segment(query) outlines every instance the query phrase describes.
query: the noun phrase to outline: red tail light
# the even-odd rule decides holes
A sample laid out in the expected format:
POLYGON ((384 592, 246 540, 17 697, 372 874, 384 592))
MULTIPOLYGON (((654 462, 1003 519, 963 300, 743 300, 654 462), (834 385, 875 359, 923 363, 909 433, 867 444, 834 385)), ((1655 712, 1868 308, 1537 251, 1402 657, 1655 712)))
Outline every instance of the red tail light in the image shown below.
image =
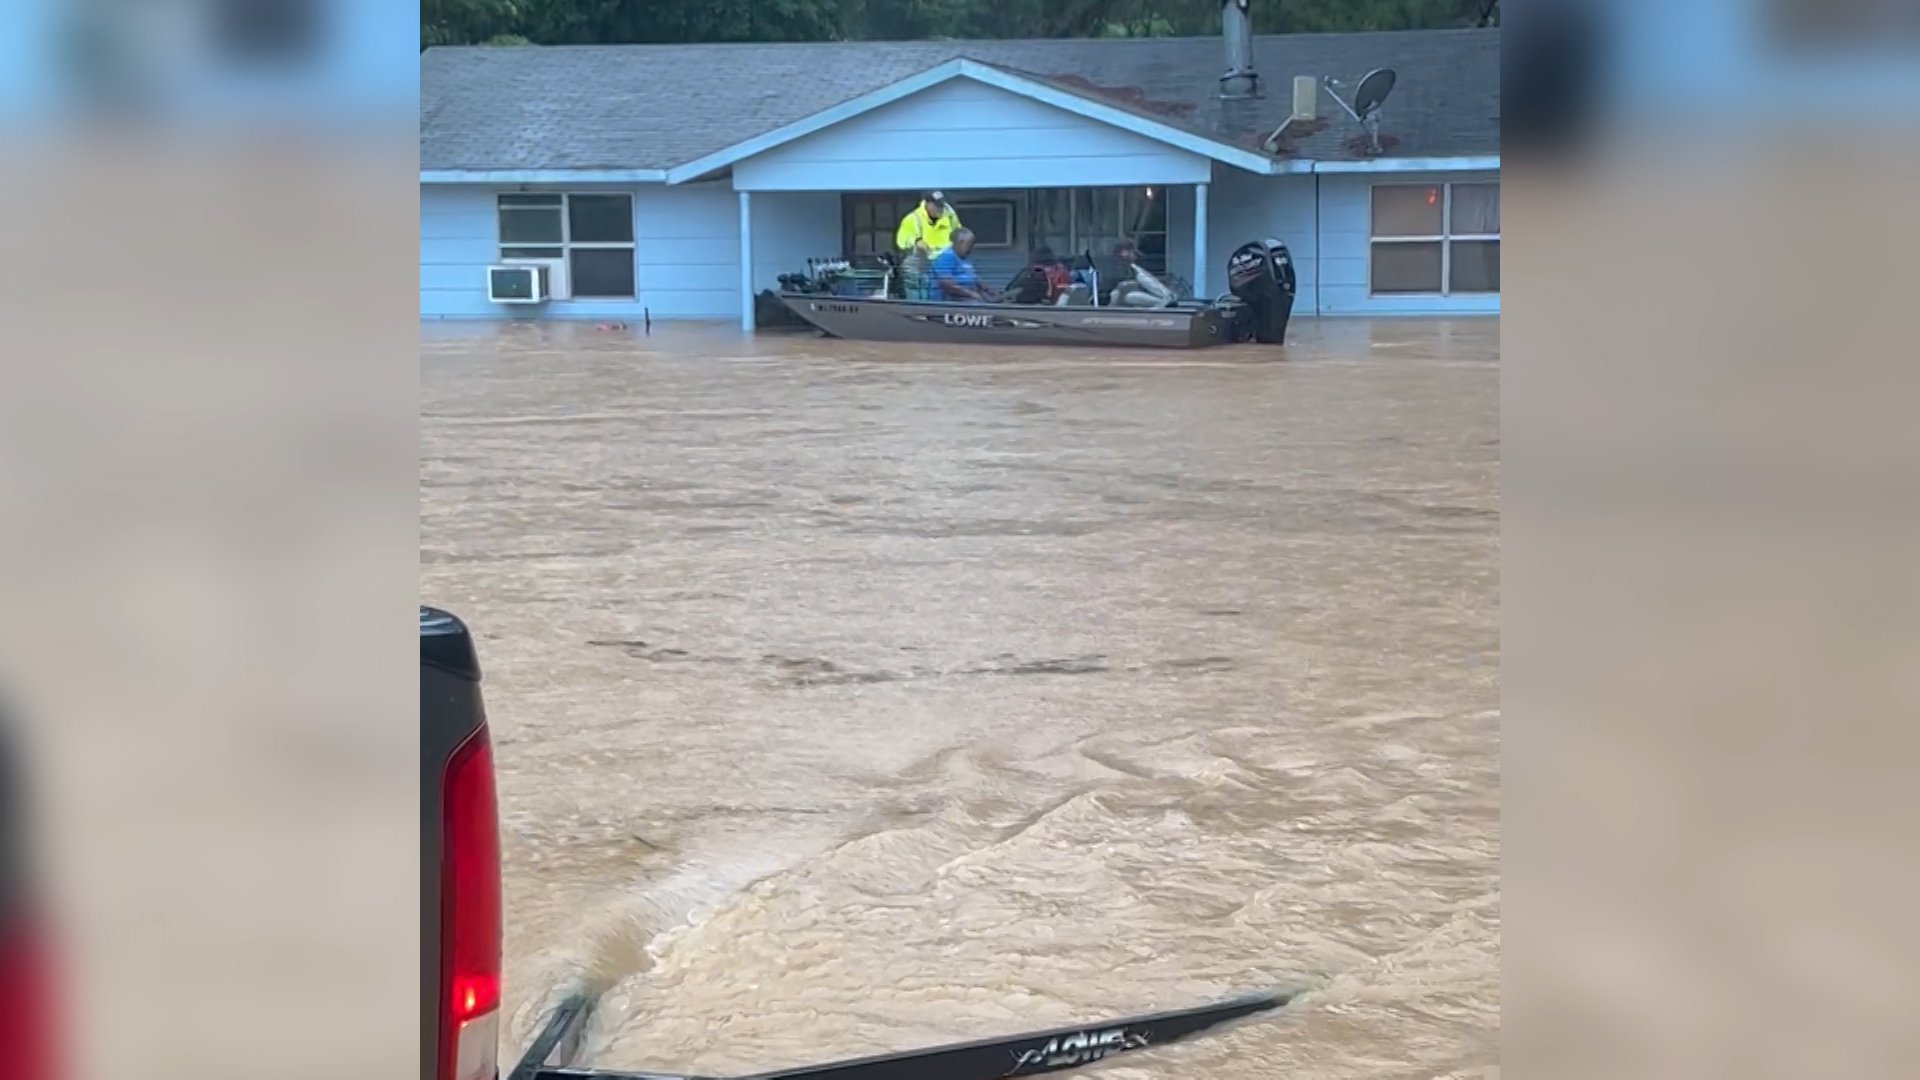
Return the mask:
POLYGON ((443 819, 441 956, 442 1022, 440 1027, 442 1080, 496 1080, 501 979, 501 871, 493 759, 487 729, 483 726, 453 753, 445 777, 443 819))
POLYGON ((56 1069, 54 1010, 46 938, 29 919, 21 918, 0 926, 0 1049, 6 1060, 5 1074, 18 1080, 54 1080, 56 1069))

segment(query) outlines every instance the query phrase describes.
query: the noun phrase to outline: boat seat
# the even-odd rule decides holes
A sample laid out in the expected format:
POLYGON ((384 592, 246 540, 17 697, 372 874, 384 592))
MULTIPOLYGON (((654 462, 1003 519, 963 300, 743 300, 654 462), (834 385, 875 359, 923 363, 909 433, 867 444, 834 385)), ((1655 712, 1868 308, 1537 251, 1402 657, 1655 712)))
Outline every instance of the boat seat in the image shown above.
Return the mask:
POLYGON ((1048 289, 1048 283, 1044 274, 1029 266, 1018 272, 1009 283, 1004 292, 1007 302, 1019 304, 1040 304, 1045 302, 1048 289))

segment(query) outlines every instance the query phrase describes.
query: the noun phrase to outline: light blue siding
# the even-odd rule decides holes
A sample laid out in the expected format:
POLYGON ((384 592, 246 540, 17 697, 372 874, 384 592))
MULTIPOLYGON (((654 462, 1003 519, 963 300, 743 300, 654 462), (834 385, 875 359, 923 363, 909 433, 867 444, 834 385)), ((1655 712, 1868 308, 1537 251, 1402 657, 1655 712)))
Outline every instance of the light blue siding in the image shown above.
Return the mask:
POLYGON ((1499 314, 1499 294, 1423 295, 1370 296, 1371 187, 1377 183, 1455 183, 1499 179, 1498 172, 1438 172, 1430 173, 1341 173, 1320 175, 1319 249, 1319 313, 1333 315, 1406 314, 1499 314))
POLYGON ((621 191, 633 194, 637 297, 631 300, 556 300, 534 309, 509 308, 486 301, 485 269, 498 260, 497 196, 504 188, 433 185, 421 188, 421 315, 430 318, 490 318, 533 317, 638 319, 646 309, 657 319, 727 319, 739 316, 738 225, 734 192, 722 183, 676 187, 616 185, 536 187, 532 190, 621 191))
MULTIPOLYGON (((754 292, 775 288, 780 274, 804 271, 808 259, 834 258, 842 254, 842 196, 833 192, 765 192, 752 195, 754 292)), ((733 279, 737 288, 737 272, 733 279)))
POLYGON ((475 275, 469 265, 430 264, 422 262, 419 273, 423 312, 427 304, 426 297, 429 293, 444 294, 473 291, 475 286, 475 275))
MULTIPOLYGON (((1225 257, 1243 242, 1273 236, 1286 243, 1295 259, 1298 287, 1295 312, 1301 315, 1436 314, 1499 313, 1499 295, 1370 296, 1370 254, 1371 184, 1382 182, 1434 182, 1497 179, 1498 173, 1353 173, 1260 177, 1230 166, 1216 165, 1209 203, 1208 281, 1222 284, 1225 257)), ((1177 222, 1172 244, 1181 244, 1183 230, 1190 237, 1192 197, 1189 191, 1174 206, 1177 222)), ((1183 251, 1174 265, 1191 265, 1191 254, 1183 251)))
POLYGON ((741 190, 819 191, 1012 188, 1194 183, 1210 175, 1210 160, 1146 137, 966 78, 956 78, 735 164, 734 183, 741 190))
POLYGON ((422 317, 487 317, 508 314, 486 300, 485 268, 498 259, 495 191, 463 188, 425 187, 421 188, 420 299, 422 317))
POLYGON ((645 306, 659 319, 729 319, 739 317, 738 261, 739 235, 736 195, 722 183, 670 188, 640 188, 635 195, 635 225, 638 297, 631 305, 645 306))
MULTIPOLYGON (((421 316, 431 318, 639 318, 646 309, 657 319, 735 320, 742 312, 738 196, 731 183, 724 181, 683 185, 476 186, 432 184, 421 188, 421 316), (503 190, 620 191, 633 194, 637 297, 631 301, 560 300, 531 309, 492 305, 485 298, 485 267, 498 260, 497 195, 503 190)), ((1497 180, 1498 172, 1356 173, 1262 176, 1199 159, 1210 184, 1205 278, 1213 291, 1224 288, 1224 259, 1240 243, 1272 235, 1285 241, 1295 256, 1299 283, 1297 315, 1498 314, 1498 295, 1369 296, 1370 190, 1374 183, 1497 180)), ((873 178, 887 161, 775 162, 780 170, 813 165, 840 171, 849 191, 943 187, 953 202, 1007 198, 1016 202, 1016 238, 1011 250, 980 250, 975 261, 985 279, 1000 286, 1023 264, 1032 241, 1025 186, 1091 186, 1092 172, 1062 177, 1063 162, 1131 160, 1131 154, 987 160, 995 169, 1024 173, 1022 187, 962 184, 951 175, 967 163, 932 158, 940 173, 917 183, 883 184, 873 178)), ((841 253, 842 199, 835 191, 760 191, 753 193, 753 290, 773 288, 780 273, 804 269, 807 259, 841 253)), ((967 80, 956 80, 848 123, 880 122, 861 145, 827 149, 848 155, 899 142, 926 146, 931 132, 899 124, 932 122, 929 106, 980 108, 995 94, 1046 115, 1052 135, 1064 145, 1129 150, 1134 136, 967 80), (921 110, 903 120, 887 111, 909 105, 921 110)), ((1191 185, 1152 179, 1169 197, 1168 266, 1175 275, 1193 277, 1195 200, 1191 185)), ((823 144, 845 128, 826 131, 741 165, 762 164, 791 148, 823 144)), ((995 140, 981 136, 972 145, 992 147, 995 140)), ((1184 150, 1161 155, 1184 160, 1184 150)), ((1007 138, 1005 146, 1033 145, 1007 138)))
POLYGON ((1318 245, 1315 233, 1315 177, 1308 175, 1258 176, 1230 166, 1217 165, 1209 196, 1208 279, 1218 290, 1225 290, 1225 261, 1236 248, 1250 241, 1273 237, 1285 242, 1295 263, 1297 284, 1295 315, 1316 314, 1315 299, 1318 245))

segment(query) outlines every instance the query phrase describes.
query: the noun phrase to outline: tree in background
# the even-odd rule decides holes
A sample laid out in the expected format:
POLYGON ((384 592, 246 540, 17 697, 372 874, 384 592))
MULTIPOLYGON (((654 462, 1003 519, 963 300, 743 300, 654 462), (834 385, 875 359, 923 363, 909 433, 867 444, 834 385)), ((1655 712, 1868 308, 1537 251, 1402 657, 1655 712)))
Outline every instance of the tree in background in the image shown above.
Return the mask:
MULTIPOLYGON (((537 42, 543 44, 640 43, 1211 35, 1220 30, 1220 0, 421 0, 422 45, 537 42)), ((1357 31, 1498 25, 1498 0, 1257 0, 1252 9, 1258 33, 1357 31)))
POLYGON ((518 31, 537 43, 555 44, 659 43, 832 40, 841 36, 843 0, 520 0, 526 9, 518 31))
POLYGON ((516 0, 422 0, 420 17, 422 46, 485 43, 501 35, 510 33, 517 24, 521 14, 516 0))

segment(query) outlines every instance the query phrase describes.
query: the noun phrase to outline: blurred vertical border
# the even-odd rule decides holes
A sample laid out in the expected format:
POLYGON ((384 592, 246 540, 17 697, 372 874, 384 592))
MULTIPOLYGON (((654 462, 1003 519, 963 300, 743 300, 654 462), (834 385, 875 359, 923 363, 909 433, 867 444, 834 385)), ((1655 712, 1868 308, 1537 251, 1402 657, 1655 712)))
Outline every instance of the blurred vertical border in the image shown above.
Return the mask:
POLYGON ((6 937, 0 979, 51 956, 59 1029, 7 1007, 2 1075, 38 1080, 12 1052, 30 1025, 76 1078, 405 1076, 416 1064, 415 754, 410 628, 417 596, 417 10, 391 0, 14 0, 0 14, 0 200, 6 222, 0 296, 0 695, 13 709, 7 757, 35 795, 28 813, 8 784, 9 837, 29 844, 33 897, 34 930, 6 937))
POLYGON ((1884 1076, 1907 1072, 1920 1047, 1908 1018, 1920 1004, 1920 939, 1899 900, 1920 883, 1907 823, 1920 808, 1914 658, 1919 655, 1920 433, 1910 416, 1920 383, 1911 317, 1920 214, 1920 5, 1874 0, 1701 0, 1685 4, 1544 0, 1505 9, 1503 384, 1503 1065, 1516 1075, 1569 1077, 1884 1076))

